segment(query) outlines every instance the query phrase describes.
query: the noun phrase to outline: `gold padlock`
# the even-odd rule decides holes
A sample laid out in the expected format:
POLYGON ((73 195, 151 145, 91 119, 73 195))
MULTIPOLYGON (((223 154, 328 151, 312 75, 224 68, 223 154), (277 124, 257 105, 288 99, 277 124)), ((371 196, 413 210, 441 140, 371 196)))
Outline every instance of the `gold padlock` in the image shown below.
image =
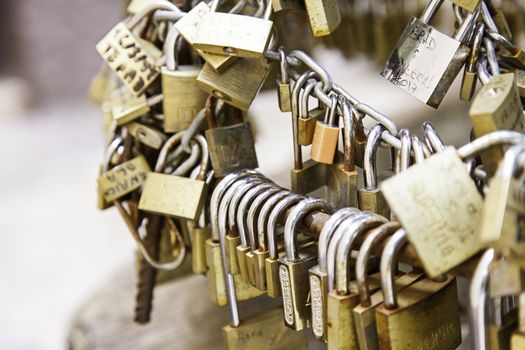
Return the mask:
POLYGON ((175 48, 178 35, 177 29, 173 27, 168 34, 165 45, 167 58, 166 66, 161 69, 162 90, 163 94, 164 131, 169 133, 182 131, 189 127, 194 118, 197 114, 205 105, 207 95, 198 88, 196 84, 196 79, 200 71, 200 67, 196 65, 177 65, 175 48))
POLYGON ((312 159, 320 163, 329 164, 333 163, 338 141, 339 132, 339 128, 336 124, 336 111, 338 102, 337 97, 333 96, 331 98, 332 102, 327 111, 324 122, 317 122, 315 128, 312 144, 310 155, 312 159))
POLYGON ((160 149, 164 143, 166 139, 166 135, 160 131, 152 127, 136 122, 131 122, 133 123, 126 124, 125 127, 132 136, 138 141, 154 149, 160 149))
POLYGON ((339 9, 337 0, 305 0, 305 5, 313 35, 316 37, 326 36, 334 32, 338 27, 341 22, 341 15, 339 9))
POLYGON ((279 107, 281 112, 291 112, 291 95, 290 80, 288 72, 288 66, 286 54, 283 48, 281 46, 278 50, 280 58, 280 75, 277 81, 277 88, 279 107))
POLYGON ((483 22, 479 22, 475 27, 472 42, 472 49, 469 54, 466 62, 463 74, 462 83, 460 93, 460 99, 464 101, 470 101, 472 98, 475 91, 477 79, 477 65, 481 48, 481 45, 485 28, 483 22))

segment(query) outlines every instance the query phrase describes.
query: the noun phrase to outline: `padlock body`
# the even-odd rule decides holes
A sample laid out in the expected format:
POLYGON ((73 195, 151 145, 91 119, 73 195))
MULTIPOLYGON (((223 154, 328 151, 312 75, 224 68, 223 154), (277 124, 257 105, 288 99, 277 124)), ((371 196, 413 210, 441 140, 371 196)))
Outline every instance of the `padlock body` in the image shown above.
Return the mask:
POLYGON ((311 298, 311 326, 314 337, 326 343, 327 341, 327 302, 326 298, 327 294, 328 280, 327 272, 322 270, 319 265, 317 265, 309 269, 309 279, 311 298))
POLYGON ((309 111, 307 115, 298 117, 298 125, 297 142, 299 145, 306 146, 312 144, 315 130, 317 122, 321 122, 324 118, 325 110, 320 108, 316 108, 316 109, 309 111))
POLYGON ((290 83, 285 83, 281 82, 278 78, 277 83, 277 88, 278 98, 279 108, 281 112, 291 112, 291 92, 290 83))
POLYGON ((152 45, 145 47, 144 42, 140 41, 127 27, 123 22, 119 22, 96 46, 96 49, 110 67, 127 87, 137 96, 143 94, 146 90, 156 79, 159 76, 160 72, 156 65, 156 61, 161 55, 161 51, 152 45))
POLYGON ((227 271, 232 274, 235 275, 240 273, 240 269, 238 264, 236 248, 240 245, 241 241, 239 236, 235 236, 227 235, 226 238, 226 251, 227 271))
POLYGON ((226 71, 219 73, 209 64, 205 64, 202 68, 197 80, 198 86, 206 92, 215 96, 223 100, 227 103, 242 110, 247 111, 258 92, 262 86, 270 70, 270 66, 263 57, 255 59, 239 59, 233 63, 226 71))
POLYGON ((249 277, 249 265, 247 259, 247 254, 250 250, 250 248, 251 247, 247 246, 240 245, 236 247, 236 251, 237 259, 239 267, 239 271, 241 280, 245 283, 249 283, 250 278, 249 277))
POLYGON ((145 96, 136 96, 126 93, 119 89, 114 91, 111 95, 111 113, 114 121, 119 125, 124 125, 131 122, 136 119, 149 112, 150 108, 147 103, 145 96))
POLYGON ((472 98, 475 91, 477 80, 477 73, 475 72, 468 72, 465 68, 463 75, 462 83, 460 93, 460 99, 464 101, 470 101, 472 98))
POLYGON ((192 250, 192 268, 194 273, 206 273, 207 269, 206 254, 206 240, 209 239, 211 232, 210 226, 206 226, 205 228, 195 227, 191 230, 192 250))
POLYGON ((249 16, 234 14, 213 12, 204 15, 201 20, 197 29, 194 39, 193 46, 197 49, 212 53, 219 54, 243 57, 261 57, 268 45, 273 25, 272 21, 249 16))
POLYGON ((419 19, 414 17, 405 30, 396 44, 381 73, 382 76, 414 97, 432 107, 437 108, 457 75, 464 64, 468 55, 469 49, 458 41, 440 32, 430 25, 423 22, 419 19))
POLYGON ((267 287, 266 292, 269 297, 276 298, 281 296, 281 289, 279 273, 279 268, 280 264, 278 259, 273 259, 269 257, 265 261, 266 285, 267 287))
POLYGON ((312 142, 311 152, 310 155, 312 159, 320 163, 328 164, 332 164, 334 160, 335 154, 337 149, 337 145, 339 134, 339 127, 335 126, 331 126, 322 122, 316 122, 316 125, 312 142))
POLYGON ((328 191, 327 192, 327 199, 331 206, 336 209, 347 207, 358 207, 358 175, 357 171, 345 171, 342 162, 337 162, 327 167, 327 174, 326 183, 328 191))
POLYGON ((138 141, 154 149, 160 149, 164 143, 166 139, 166 135, 162 132, 158 130, 140 123, 132 122, 125 126, 131 135, 138 141))
POLYGON ((207 96, 196 84, 196 79, 200 71, 200 67, 196 66, 180 66, 174 71, 169 71, 164 66, 161 72, 163 97, 164 127, 164 131, 168 133, 178 132, 187 129, 199 111, 204 107, 207 96))
POLYGON ((269 250, 261 250, 259 249, 253 252, 255 257, 254 264, 254 270, 255 286, 257 289, 265 291, 266 289, 266 267, 265 262, 269 255, 269 250))
POLYGON ((223 328, 223 335, 226 349, 233 350, 262 350, 289 349, 306 350, 308 346, 306 331, 296 332, 284 326, 282 322, 282 312, 278 307, 243 319, 238 327, 234 327, 230 325, 223 328))
POLYGON ((149 212, 187 219, 196 221, 200 215, 204 202, 206 192, 206 185, 204 181, 196 180, 173 175, 156 173, 150 173, 144 187, 139 203, 139 209, 149 212), (177 193, 175 197, 168 194, 177 193))
POLYGON ((359 304, 359 295, 355 293, 351 295, 339 295, 335 290, 327 295, 327 328, 328 350, 358 349, 357 339, 355 331, 355 326, 353 320, 352 310, 359 304))
POLYGON ((143 185, 149 175, 151 174, 149 166, 145 158, 141 155, 114 167, 98 177, 98 184, 103 197, 106 202, 111 202, 137 189, 143 185))
POLYGON ((316 37, 326 36, 332 33, 337 29, 341 22, 341 16, 337 0, 305 0, 305 5, 312 30, 312 34, 316 37))
POLYGON ((208 129, 205 133, 208 142, 211 161, 216 176, 221 177, 238 170, 247 169, 253 169, 258 167, 258 163, 255 148, 253 135, 249 123, 246 122, 224 127, 208 129))
POLYGON ((291 189, 295 192, 301 194, 306 195, 324 186, 325 185, 327 169, 326 170, 326 165, 318 163, 310 159, 303 164, 303 168, 299 170, 297 169, 291 169, 291 189))
POLYGON ((390 210, 387 202, 382 193, 378 188, 369 190, 363 188, 358 190, 359 204, 359 208, 364 211, 370 211, 381 215, 388 218, 390 215, 390 210))
POLYGON ((517 330, 515 330, 512 334, 510 341, 510 348, 511 350, 515 350, 524 349, 525 347, 525 333, 523 333, 517 330))
POLYGON ((383 349, 444 349, 454 349, 461 344, 461 325, 459 315, 459 306, 457 296, 457 288, 455 278, 449 276, 445 282, 435 282, 426 278, 415 283, 411 286, 400 291, 397 295, 398 308, 389 310, 383 304, 376 309, 376 317, 379 339, 379 348, 383 349))

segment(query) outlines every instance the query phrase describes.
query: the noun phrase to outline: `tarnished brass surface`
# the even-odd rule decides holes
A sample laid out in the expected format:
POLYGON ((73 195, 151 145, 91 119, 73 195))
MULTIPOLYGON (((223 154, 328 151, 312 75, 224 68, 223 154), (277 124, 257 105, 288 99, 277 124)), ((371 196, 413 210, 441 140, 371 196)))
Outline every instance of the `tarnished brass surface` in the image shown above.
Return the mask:
POLYGON ((138 156, 117 166, 99 176, 98 180, 98 184, 106 202, 111 202, 139 188, 146 181, 147 177, 151 174, 149 166, 147 162, 143 156, 138 156))

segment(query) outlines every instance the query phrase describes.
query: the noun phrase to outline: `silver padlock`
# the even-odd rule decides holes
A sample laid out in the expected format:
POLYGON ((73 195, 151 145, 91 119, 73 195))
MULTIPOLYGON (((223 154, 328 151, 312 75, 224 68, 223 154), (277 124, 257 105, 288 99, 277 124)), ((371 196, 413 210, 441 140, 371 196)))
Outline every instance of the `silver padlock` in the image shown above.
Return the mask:
POLYGON ((438 107, 455 78, 463 66, 470 51, 469 47, 465 45, 479 12, 469 13, 455 33, 453 38, 437 30, 429 24, 441 6, 443 0, 431 0, 425 9, 420 18, 414 17, 405 30, 394 48, 381 73, 383 77, 426 104, 434 108, 438 107))

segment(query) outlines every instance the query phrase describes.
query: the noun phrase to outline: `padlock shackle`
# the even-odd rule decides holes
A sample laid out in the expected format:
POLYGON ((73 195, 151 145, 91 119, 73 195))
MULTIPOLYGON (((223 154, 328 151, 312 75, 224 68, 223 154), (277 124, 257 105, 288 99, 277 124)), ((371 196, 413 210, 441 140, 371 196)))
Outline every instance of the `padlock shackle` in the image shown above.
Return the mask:
POLYGON ((256 216, 260 214, 260 210, 263 205, 268 198, 274 194, 282 190, 282 188, 275 186, 276 187, 269 188, 257 195, 248 209, 247 216, 247 225, 248 235, 250 247, 252 251, 256 251, 259 247, 259 240, 257 228, 256 216))
POLYGON ((435 153, 436 152, 441 152, 445 150, 445 145, 435 129, 430 122, 426 121, 422 123, 422 129, 424 133, 424 140, 428 148, 435 153))
POLYGON ((320 233, 318 241, 318 254, 319 266, 322 272, 327 272, 327 257, 328 249, 330 241, 336 230, 342 222, 351 216, 359 212, 358 208, 343 208, 333 213, 324 225, 320 233))
POLYGON ((485 26, 483 22, 478 22, 475 28, 472 40, 471 51, 469 54, 466 65, 467 72, 475 73, 478 60, 480 56, 481 45, 482 43, 485 30, 485 26))
POLYGON ((443 2, 443 0, 431 0, 427 5, 419 18, 423 23, 427 24, 431 23, 430 22, 435 16, 441 6, 443 2))
POLYGON ((214 190, 210 199, 210 208, 211 230, 211 238, 217 243, 220 239, 219 235, 218 220, 218 216, 219 204, 227 189, 236 181, 242 178, 253 175, 258 175, 259 173, 254 170, 249 169, 241 171, 232 173, 226 176, 216 185, 214 190))
POLYGON ((175 71, 177 69, 176 52, 176 46, 177 40, 180 36, 179 32, 175 26, 173 26, 168 33, 164 45, 164 49, 166 56, 166 69, 171 72, 175 71))
POLYGON ((299 50, 294 50, 288 55, 297 59, 317 74, 323 83, 323 92, 327 93, 333 89, 333 80, 329 72, 323 67, 317 63, 314 59, 304 52, 299 50))
POLYGON ((356 280, 360 298, 360 303, 363 307, 367 307, 371 305, 368 281, 368 265, 371 251, 374 246, 392 234, 400 228, 400 224, 397 222, 390 222, 382 225, 367 232, 366 238, 365 239, 360 247, 355 266, 355 270, 356 280))
POLYGON ((247 221, 247 217, 248 207, 260 193, 275 186, 274 184, 266 183, 260 183, 248 190, 241 200, 236 213, 236 221, 241 242, 242 247, 248 247, 250 244, 248 234, 247 221))
POLYGON ((316 84, 322 84, 321 82, 313 81, 309 82, 307 82, 306 86, 300 91, 299 96, 300 102, 299 106, 298 117, 299 119, 303 118, 307 118, 309 109, 309 99, 312 95, 312 91, 313 91, 316 84))
POLYGON ((338 127, 338 125, 336 125, 336 118, 338 102, 338 99, 336 95, 331 95, 330 98, 331 103, 327 107, 325 116, 324 123, 330 126, 333 126, 338 127))
POLYGON ((398 172, 403 172, 407 170, 410 165, 411 147, 411 137, 409 129, 401 129, 399 133, 401 144, 401 148, 397 150, 396 159, 399 155, 398 172))
POLYGON ((493 41, 490 39, 484 36, 483 41, 483 45, 485 48, 486 57, 491 71, 491 75, 494 76, 501 74, 500 68, 497 57, 496 52, 493 41))
POLYGON ((386 129, 380 124, 375 124, 370 130, 368 134, 367 141, 365 147, 363 163, 364 181, 364 185, 366 190, 374 190, 378 188, 377 183, 377 169, 376 160, 377 150, 380 143, 382 134, 386 129))
POLYGON ((511 147, 506 151, 502 160, 497 170, 497 176, 507 179, 511 179, 515 176, 517 171, 520 166, 520 160, 523 160, 523 156, 525 155, 525 144, 518 144, 511 147))
POLYGON ((153 12, 160 9, 167 10, 177 13, 183 13, 177 6, 172 3, 168 1, 162 0, 152 0, 138 12, 126 23, 127 27, 131 30, 142 21, 142 19, 149 15, 153 12))
POLYGON ((368 213, 367 211, 366 215, 358 219, 350 225, 344 235, 338 243, 336 258, 335 283, 337 293, 345 295, 349 293, 349 289, 350 275, 349 277, 350 267, 351 253, 355 246, 358 238, 366 231, 388 222, 388 220, 382 216, 374 213, 368 213))
POLYGON ((407 244, 408 240, 406 232, 403 228, 399 228, 391 237, 388 241, 383 250, 380 261, 381 287, 383 298, 383 302, 386 308, 391 310, 397 308, 397 296, 394 285, 395 272, 397 269, 397 258, 402 248, 407 244))
POLYGON ((343 97, 339 97, 339 103, 342 107, 343 130, 343 144, 344 166, 343 171, 351 172, 355 170, 355 154, 354 141, 355 137, 356 129, 357 110, 345 99, 343 97))
MULTIPOLYGON (((236 181, 230 186, 221 199, 219 206, 218 218, 219 236, 226 235, 228 231, 232 233, 237 232, 236 226, 232 223, 230 216, 228 215, 232 208, 235 208, 238 203, 238 198, 237 194, 242 193, 249 189, 258 178, 254 176, 249 176, 240 179, 236 181)), ((236 221, 233 219, 233 223, 236 221)))
POLYGON ((237 211, 240 202, 242 198, 247 191, 254 186, 261 183, 268 181, 264 178, 254 176, 240 180, 244 182, 240 186, 235 189, 233 195, 232 199, 228 208, 228 215, 227 217, 228 227, 230 231, 238 235, 238 228, 236 219, 237 211))
POLYGON ((123 146, 124 143, 122 138, 119 136, 117 136, 110 142, 105 151, 104 154, 101 170, 102 173, 106 172, 110 170, 110 166, 113 155, 117 152, 120 146, 123 146))
POLYGON ((474 157, 487 150, 493 147, 498 146, 512 145, 525 143, 525 135, 519 132, 507 130, 498 130, 486 134, 464 145, 457 150, 458 156, 465 161, 470 158, 474 157))
POLYGON ((162 173, 166 165, 168 156, 172 151, 180 142, 182 138, 184 132, 178 132, 166 140, 159 153, 156 164, 154 170, 155 172, 162 173))
POLYGON ((469 290, 469 318, 474 348, 477 349, 486 349, 486 332, 485 319, 486 321, 485 308, 488 297, 488 288, 490 273, 490 268, 495 259, 495 252, 493 248, 489 248, 481 257, 472 277, 469 290))
POLYGON ((269 216, 267 225, 269 257, 274 260, 277 260, 279 254, 277 244, 277 225, 279 220, 286 210, 292 206, 298 203, 306 197, 298 194, 291 194, 278 202, 272 210, 269 216))
POLYGON ((286 219, 284 233, 284 239, 286 255, 286 259, 289 261, 296 261, 300 260, 297 243, 297 229, 303 218, 309 213, 315 210, 324 212, 329 214, 333 213, 333 208, 325 200, 317 198, 307 198, 300 201, 292 210, 286 219))
POLYGON ((287 60, 286 53, 283 47, 282 46, 277 49, 279 55, 280 65, 280 79, 281 83, 285 83, 286 84, 290 82, 289 71, 288 63, 287 60))
POLYGON ((289 191, 284 189, 280 189, 279 191, 271 195, 266 201, 262 207, 259 213, 257 220, 257 230, 259 249, 262 251, 268 251, 268 232, 267 227, 269 219, 270 214, 274 207, 282 200, 291 194, 293 194, 289 191))
POLYGON ((422 163, 425 159, 425 154, 424 150, 423 145, 419 139, 415 134, 411 138, 411 147, 414 157, 415 163, 418 164, 422 163))

